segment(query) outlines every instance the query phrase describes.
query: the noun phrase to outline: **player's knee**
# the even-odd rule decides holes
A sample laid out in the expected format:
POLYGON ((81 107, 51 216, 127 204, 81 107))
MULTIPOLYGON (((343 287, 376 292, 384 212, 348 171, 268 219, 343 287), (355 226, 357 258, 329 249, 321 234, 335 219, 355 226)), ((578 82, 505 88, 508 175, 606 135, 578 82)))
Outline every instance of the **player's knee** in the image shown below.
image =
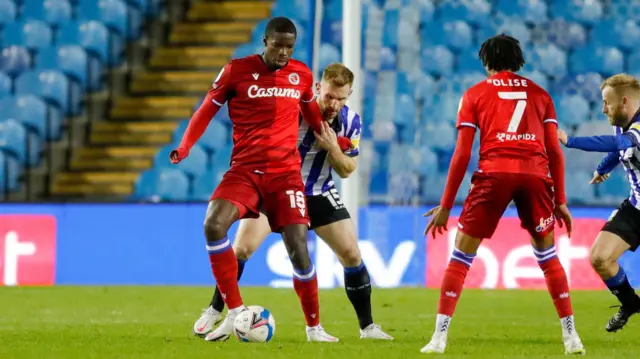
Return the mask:
POLYGON ((222 221, 217 218, 212 216, 206 219, 204 226, 205 234, 207 240, 216 240, 224 238, 227 234, 229 226, 222 221))
POLYGON ((354 244, 354 245, 348 247, 344 250, 339 253, 338 254, 339 259, 344 267, 354 267, 360 265, 361 261, 361 254, 358 246, 354 244))
POLYGON ((590 252, 590 262, 592 266, 596 271, 600 271, 605 269, 615 264, 615 259, 610 254, 603 251, 595 247, 593 247, 590 252))
POLYGON ((248 260, 252 255, 255 251, 255 248, 248 246, 240 241, 235 241, 233 248, 237 259, 242 260, 248 260))

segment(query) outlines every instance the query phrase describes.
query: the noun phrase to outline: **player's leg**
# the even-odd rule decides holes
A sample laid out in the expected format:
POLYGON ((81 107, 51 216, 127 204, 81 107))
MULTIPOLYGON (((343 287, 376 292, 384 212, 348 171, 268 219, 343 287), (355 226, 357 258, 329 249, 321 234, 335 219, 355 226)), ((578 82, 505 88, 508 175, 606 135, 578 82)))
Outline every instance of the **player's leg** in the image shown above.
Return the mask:
POLYGON ((475 174, 472 183, 472 188, 464 204, 458 225, 454 249, 442 280, 434 333, 431 340, 420 352, 427 353, 443 353, 446 346, 449 327, 456 308, 457 303, 461 295, 466 277, 483 239, 491 237, 495 230, 500 219, 511 199, 510 183, 501 183, 497 176, 482 174, 475 174))
POLYGON ((307 234, 310 223, 307 214, 306 198, 303 192, 303 184, 299 171, 263 178, 262 189, 263 205, 273 232, 280 232, 293 267, 293 284, 300 301, 305 318, 307 339, 311 341, 330 342, 337 342, 338 339, 326 333, 320 323, 320 313, 318 295, 318 284, 315 269, 310 257, 307 245, 307 234))
POLYGON ((514 198, 520 219, 522 228, 528 231, 531 237, 534 255, 544 275, 548 291, 551 296, 561 323, 563 340, 566 354, 584 354, 585 351, 576 329, 570 295, 570 290, 566 273, 556 253, 554 234, 554 206, 552 184, 550 179, 533 176, 525 175, 518 180, 519 186, 514 198))
POLYGON ((337 256, 344 268, 344 283, 346 293, 357 315, 360 329, 360 339, 375 339, 392 340, 393 337, 383 332, 379 325, 373 323, 372 312, 371 297, 372 293, 371 280, 366 266, 361 257, 360 251, 358 247, 355 228, 352 220, 348 218, 322 226, 316 227, 315 231, 321 239, 325 241, 337 256))
MULTIPOLYGON (((239 282, 243 272, 245 263, 249 258, 266 238, 270 232, 270 228, 265 215, 261 214, 259 218, 247 218, 240 220, 237 233, 232 247, 237 258, 238 267, 237 276, 239 282)), ((193 331, 197 335, 205 335, 210 332, 213 328, 222 318, 222 313, 225 304, 220 291, 216 285, 214 293, 209 306, 203 312, 199 319, 195 322, 193 331)))
MULTIPOLYGON (((245 173, 235 169, 230 169, 216 189, 209 204, 204 224, 206 240, 206 244, 213 273, 222 297, 229 310, 227 317, 220 327, 233 327, 233 320, 238 313, 245 309, 240 294, 237 277, 238 265, 236 257, 227 235, 230 227, 239 218, 258 217, 259 194, 250 173, 245 173)), ((204 338, 208 341, 222 341, 229 338, 229 334, 220 332, 216 329, 204 338)))
POLYGON ((640 212, 626 200, 614 213, 598 235, 590 251, 590 260, 593 268, 600 276, 608 288, 618 299, 621 305, 617 313, 610 319, 605 328, 610 332, 614 332, 624 327, 631 316, 640 312, 640 299, 629 282, 624 270, 617 261, 626 250, 635 251, 640 243, 640 212))

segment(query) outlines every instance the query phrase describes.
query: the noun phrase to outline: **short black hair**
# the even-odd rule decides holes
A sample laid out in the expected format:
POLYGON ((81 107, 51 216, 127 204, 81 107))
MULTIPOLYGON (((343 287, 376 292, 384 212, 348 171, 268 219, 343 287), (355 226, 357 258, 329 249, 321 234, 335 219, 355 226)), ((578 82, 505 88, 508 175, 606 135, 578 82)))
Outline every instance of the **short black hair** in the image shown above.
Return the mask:
POLYGON ((513 37, 512 37, 503 33, 502 34, 491 37, 482 44, 478 55, 483 64, 487 69, 495 71, 510 71, 517 72, 524 66, 525 62, 521 47, 519 41, 513 37))
POLYGON ((274 33, 290 33, 297 37, 297 30, 295 25, 289 18, 285 17, 274 17, 268 22, 266 27, 264 36, 267 37, 271 36, 274 33))

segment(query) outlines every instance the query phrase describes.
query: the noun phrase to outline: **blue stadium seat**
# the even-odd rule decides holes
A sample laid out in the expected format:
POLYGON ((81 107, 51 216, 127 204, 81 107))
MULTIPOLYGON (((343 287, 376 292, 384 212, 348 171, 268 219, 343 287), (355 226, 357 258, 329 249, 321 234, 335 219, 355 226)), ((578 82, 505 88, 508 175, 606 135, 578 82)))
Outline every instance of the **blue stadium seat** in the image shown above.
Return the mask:
POLYGON ((85 22, 72 22, 62 25, 58 34, 58 45, 77 45, 81 46, 95 55, 103 64, 114 65, 118 65, 122 62, 123 41, 115 35, 112 39, 112 46, 110 49, 110 36, 109 31, 102 22, 94 21, 87 21, 85 22))
MULTIPOLYGON (((531 32, 524 22, 514 18, 507 19, 494 30, 493 33, 484 33, 484 36, 478 38, 478 45, 488 38, 496 34, 503 33, 514 37, 520 41, 521 45, 526 46, 531 43, 531 32)), ((483 27, 486 29, 492 29, 491 28, 483 27)))
POLYGON ((564 76, 567 72, 567 56, 566 52, 553 44, 547 45, 538 45, 534 47, 533 55, 531 61, 533 66, 549 76, 564 76))
POLYGON ((437 150, 450 150, 455 146, 456 136, 456 131, 454 125, 448 122, 441 121, 434 123, 428 123, 425 127, 424 137, 425 139, 424 145, 428 145, 437 150))
POLYGON ((10 77, 4 73, 0 71, 0 99, 10 95, 12 90, 12 81, 10 77))
MULTIPOLYGON (((0 27, 6 24, 14 22, 17 14, 17 9, 15 3, 11 0, 0 0, 0 27)), ((0 190, 1 192, 1 187, 0 190)))
POLYGON ((382 38, 382 47, 390 47, 397 48, 399 39, 399 31, 400 15, 398 10, 393 9, 393 10, 390 9, 385 11, 384 16, 382 38))
MULTIPOLYGON (((212 120, 207 127, 203 135, 200 139, 198 143, 206 149, 212 151, 223 148, 230 144, 231 144, 230 135, 230 129, 223 122, 216 120, 212 120)), ((173 139, 175 142, 179 142, 187 128, 189 120, 187 119, 180 122, 173 135, 173 139)))
POLYGON ((202 175, 196 178, 193 185, 193 189, 190 198, 191 200, 202 201, 208 201, 213 193, 213 192, 222 179, 226 169, 226 167, 215 167, 202 175))
POLYGON ((22 74, 17 78, 15 84, 16 90, 16 94, 31 94, 41 97, 57 106, 65 113, 71 115, 78 114, 80 109, 79 102, 79 95, 72 87, 68 79, 62 72, 54 70, 43 70, 39 71, 29 71, 22 74))
POLYGON ((19 189, 19 181, 18 181, 21 171, 21 167, 17 159, 11 155, 7 152, 0 150, 0 196, 2 196, 5 190, 13 191, 19 189))
POLYGON ((466 50, 468 51, 463 51, 458 55, 457 62, 457 72, 462 73, 471 72, 486 71, 483 67, 482 63, 478 57, 478 50, 466 50))
POLYGON ((424 101, 432 96, 435 91, 437 87, 437 83, 435 79, 431 75, 420 72, 418 77, 415 81, 415 98, 424 101))
POLYGON ((419 18, 420 24, 424 25, 430 22, 434 19, 434 15, 436 11, 436 7, 432 0, 419 0, 417 1, 413 1, 407 6, 411 12, 415 11, 419 14, 419 18))
POLYGON ((16 95, 18 96, 0 99, 0 108, 2 108, 4 113, 10 117, 19 121, 39 135, 39 137, 51 140, 56 140, 60 138, 61 130, 62 116, 61 112, 53 108, 49 108, 45 102, 36 96, 30 95, 16 95))
POLYGON ((379 57, 380 59, 380 65, 379 69, 382 71, 391 70, 397 70, 397 54, 394 48, 388 47, 381 48, 379 57))
POLYGON ((140 36, 141 18, 141 13, 133 8, 129 8, 126 3, 121 0, 80 0, 77 7, 77 17, 81 20, 89 20, 100 21, 113 30, 121 36, 125 36, 129 39, 135 39, 140 36))
POLYGON ((486 0, 469 0, 465 1, 449 1, 442 4, 440 8, 440 16, 446 20, 464 20, 479 25, 487 24, 491 19, 491 3, 486 0))
POLYGON ((588 183, 591 180, 593 171, 578 171, 572 173, 569 181, 570 185, 566 186, 566 192, 567 200, 575 204, 580 204, 584 205, 593 204, 595 200, 595 186, 588 183))
POLYGON ((444 91, 451 92, 456 94, 460 94, 465 92, 466 90, 480 82, 485 81, 487 78, 486 72, 469 72, 461 74, 455 74, 441 85, 440 91, 444 91))
POLYGON ((40 156, 40 152, 42 143, 39 137, 32 133, 29 133, 22 123, 17 120, 7 116, 4 113, 0 115, 0 150, 8 151, 12 155, 17 158, 20 163, 30 166, 34 166, 38 164, 40 156))
POLYGON ((3 72, 12 77, 14 77, 27 70, 30 69, 31 63, 31 56, 27 47, 15 46, 4 47, 0 52, 0 72, 3 72))
POLYGON ((421 31, 422 41, 422 47, 424 48, 436 45, 445 45, 451 48, 459 50, 470 48, 473 43, 473 32, 471 27, 466 22, 459 20, 455 21, 448 21, 444 22, 436 21, 430 23, 424 26, 421 31))
POLYGON ((550 10, 554 17, 566 18, 573 21, 578 21, 590 25, 597 24, 603 18, 603 8, 600 1, 552 1, 550 10))
POLYGON ((446 175, 435 174, 428 176, 424 177, 421 184, 421 199, 428 203, 439 203, 445 188, 446 182, 446 175))
POLYGON ((419 180, 418 175, 410 172, 404 172, 398 173, 390 172, 388 187, 388 194, 391 204, 408 204, 412 202, 415 197, 419 194, 419 180))
POLYGON ((587 43, 587 30, 581 25, 577 23, 568 22, 563 19, 557 19, 540 25, 536 30, 537 34, 540 38, 537 42, 545 43, 543 42, 553 43, 566 50, 582 47, 587 43))
POLYGON ((145 199, 155 201, 184 201, 189 199, 189 180, 185 173, 179 169, 175 168, 163 168, 161 169, 154 169, 143 172, 136 182, 135 187, 135 196, 141 199, 145 199))
POLYGON ((618 49, 614 47, 602 47, 594 45, 590 45, 584 48, 578 49, 570 55, 569 64, 571 73, 576 74, 587 72, 598 72, 606 76, 608 76, 625 71, 624 70, 624 54, 618 49))
POLYGON ((596 102, 601 101, 601 95, 600 86, 603 80, 602 76, 598 73, 592 72, 571 76, 567 76, 557 80, 554 83, 554 92, 557 94, 578 94, 585 98, 587 101, 596 102))
POLYGON ((337 63, 341 62, 341 55, 339 50, 334 46, 326 43, 322 43, 320 47, 319 52, 319 68, 322 69, 326 68, 326 66, 332 63, 337 63))
POLYGON ((617 167, 610 175, 610 178, 597 186, 597 190, 599 199, 611 203, 618 203, 628 196, 630 191, 629 181, 625 172, 621 167, 617 167))
POLYGON ((92 91, 100 89, 101 85, 100 81, 102 69, 98 60, 89 56, 82 47, 75 45, 66 45, 59 47, 51 47, 40 50, 36 58, 36 68, 46 70, 50 69, 54 70, 58 69, 62 71, 81 85, 83 89, 92 91))
POLYGON ((392 122, 384 121, 380 121, 376 120, 371 126, 371 136, 374 141, 379 142, 391 142, 396 139, 397 131, 396 126, 392 122))
POLYGON ((556 108, 558 118, 564 125, 577 125, 581 123, 589 121, 591 108, 588 101, 577 93, 573 95, 567 95, 562 97, 559 101, 555 102, 557 109, 556 108))
POLYGON ((402 125, 411 124, 415 123, 416 119, 416 104, 413 96, 406 94, 399 94, 396 99, 395 104, 395 110, 394 123, 402 125))
POLYGON ((240 58, 260 53, 263 51, 264 47, 263 45, 257 45, 252 43, 248 43, 237 47, 234 51, 232 58, 240 58))
POLYGON ((640 45, 640 26, 636 21, 632 20, 620 21, 620 19, 610 19, 608 20, 599 22, 595 24, 591 33, 594 44, 598 45, 619 47, 628 50, 636 50, 640 45))
POLYGON ((212 166, 213 169, 218 168, 229 168, 232 151, 232 145, 227 145, 227 146, 214 150, 213 154, 211 158, 212 166))
POLYGON ((191 150, 189 156, 177 165, 172 165, 169 160, 169 154, 177 145, 168 145, 161 148, 154 158, 154 168, 165 168, 169 167, 173 168, 177 168, 194 177, 197 177, 203 174, 208 170, 209 160, 207 153, 200 145, 195 145, 191 150))
POLYGON ((530 23, 539 24, 546 22, 548 19, 548 11, 546 2, 538 0, 498 0, 497 7, 498 13, 512 17, 523 19, 530 23))
POLYGON ((288 1, 275 1, 272 8, 271 13, 272 17, 278 16, 282 16, 287 17, 299 23, 304 26, 310 22, 310 14, 307 2, 290 0, 288 1))
POLYGON ((544 89, 549 92, 551 92, 550 83, 549 79, 546 75, 539 71, 535 70, 535 71, 528 72, 524 72, 520 73, 520 75, 529 79, 544 89))
POLYGON ((68 0, 25 0, 22 9, 22 18, 29 19, 40 20, 52 26, 58 26, 72 20, 72 6, 68 0))
POLYGON ((35 50, 49 46, 52 42, 53 34, 51 28, 44 22, 37 20, 25 20, 23 21, 19 21, 6 25, 2 34, 2 42, 3 46, 12 46, 10 45, 24 46, 30 49, 35 50))
POLYGON ((414 170, 419 174, 425 176, 434 175, 438 173, 438 158, 436 153, 431 150, 428 146, 420 146, 418 152, 419 150, 419 160, 417 168, 414 170))
POLYGON ((434 47, 425 48, 422 52, 421 57, 421 67, 424 72, 442 76, 450 75, 453 73, 455 56, 446 46, 436 46, 434 47))

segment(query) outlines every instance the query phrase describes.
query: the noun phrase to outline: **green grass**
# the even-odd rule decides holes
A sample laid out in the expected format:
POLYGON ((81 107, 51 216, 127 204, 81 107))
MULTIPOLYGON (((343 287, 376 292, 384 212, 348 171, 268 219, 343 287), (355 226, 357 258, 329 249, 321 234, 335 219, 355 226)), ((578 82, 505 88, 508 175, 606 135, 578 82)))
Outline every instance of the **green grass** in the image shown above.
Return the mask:
MULTIPOLYGON (((153 359, 164 358, 388 358, 423 358, 427 356, 418 352, 428 341, 433 329, 438 292, 424 289, 374 290, 374 320, 397 339, 392 342, 361 341, 358 337, 357 321, 343 290, 321 291, 322 322, 327 331, 342 340, 336 344, 305 343, 303 316, 293 289, 242 288, 246 304, 259 304, 271 309, 278 325, 273 341, 267 344, 241 343, 233 339, 225 343, 209 343, 191 334, 192 325, 208 301, 212 289, 196 287, 53 287, 49 288, 0 288, 0 359, 25 358, 101 358, 153 359)), ((560 326, 548 294, 542 291, 481 291, 467 290, 463 294, 450 330, 446 358, 564 358, 560 326)), ((604 331, 604 324, 616 310, 607 308, 616 301, 608 292, 573 292, 577 326, 587 350, 587 356, 593 358, 637 358, 640 329, 640 317, 634 317, 623 332, 611 334, 604 331)))

